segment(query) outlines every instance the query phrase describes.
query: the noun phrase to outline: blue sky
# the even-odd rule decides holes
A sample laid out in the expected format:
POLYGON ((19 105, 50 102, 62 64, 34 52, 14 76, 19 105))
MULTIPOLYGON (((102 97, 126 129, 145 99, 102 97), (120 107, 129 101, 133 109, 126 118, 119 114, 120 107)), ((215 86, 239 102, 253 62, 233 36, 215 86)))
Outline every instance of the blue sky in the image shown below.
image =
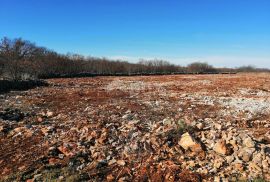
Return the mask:
POLYGON ((207 62, 216 66, 222 66, 233 67, 252 64, 258 67, 270 67, 270 0, 39 0, 0 0, 0 37, 6 36, 12 38, 20 37, 62 53, 80 53, 84 55, 99 56, 117 59, 127 59, 133 62, 141 58, 156 58, 165 59, 177 64, 183 65, 195 61, 207 62))

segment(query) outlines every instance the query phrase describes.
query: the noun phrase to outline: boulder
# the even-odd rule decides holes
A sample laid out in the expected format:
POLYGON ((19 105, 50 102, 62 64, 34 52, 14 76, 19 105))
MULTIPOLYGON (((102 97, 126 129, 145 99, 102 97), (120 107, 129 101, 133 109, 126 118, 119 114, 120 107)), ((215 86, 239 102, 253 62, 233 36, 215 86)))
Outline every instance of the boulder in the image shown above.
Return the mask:
POLYGON ((190 149, 191 151, 195 152, 199 152, 203 151, 203 150, 199 142, 198 142, 187 132, 185 133, 181 136, 181 137, 180 141, 178 143, 180 146, 186 150, 190 149))
POLYGON ((224 155, 228 155, 230 152, 230 150, 227 145, 225 141, 226 140, 219 140, 214 146, 213 150, 218 153, 224 155))
POLYGON ((249 148, 245 147, 245 148, 240 149, 238 153, 238 157, 242 159, 243 161, 247 162, 251 160, 252 156, 253 152, 254 154, 255 148, 249 148))
POLYGON ((255 143, 251 137, 246 137, 243 141, 243 145, 249 148, 254 148, 255 147, 255 143))

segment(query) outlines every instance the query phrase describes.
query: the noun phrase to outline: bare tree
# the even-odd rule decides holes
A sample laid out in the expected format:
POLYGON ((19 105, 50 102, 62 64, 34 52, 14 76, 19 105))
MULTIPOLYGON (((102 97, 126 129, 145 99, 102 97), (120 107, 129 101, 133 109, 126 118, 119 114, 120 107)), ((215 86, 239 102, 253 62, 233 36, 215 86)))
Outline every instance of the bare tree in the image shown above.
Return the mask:
POLYGON ((196 62, 195 63, 189 64, 187 68, 188 72, 195 73, 211 73, 216 72, 216 69, 212 66, 206 63, 196 62))
POLYGON ((106 58, 86 57, 78 54, 60 54, 58 53, 43 47, 39 47, 32 43, 21 39, 13 39, 3 38, 0 42, 0 76, 4 75, 15 80, 21 79, 26 75, 30 75, 31 77, 44 78, 49 78, 61 76, 74 76, 84 74, 89 75, 122 75, 145 74, 163 74, 186 73, 214 73, 218 72, 253 71, 270 71, 266 69, 258 69, 251 67, 242 67, 238 69, 233 69, 221 68, 217 69, 206 63, 196 62, 191 64, 186 67, 177 66, 166 61, 157 59, 151 60, 141 60, 137 63, 130 63, 126 61, 122 61, 118 60, 114 61, 106 58))
POLYGON ((248 66, 244 66, 240 67, 236 70, 238 70, 238 72, 256 72, 257 70, 255 66, 249 65, 248 66))
POLYGON ((5 65, 5 69, 7 73, 12 79, 17 80, 23 78, 24 75, 28 73, 31 68, 34 64, 31 63, 31 61, 34 61, 34 57, 37 50, 36 46, 28 41, 25 41, 21 39, 16 39, 12 40, 5 37, 1 40, 0 45, 0 55, 6 60, 5 65))
POLYGON ((4 57, 3 58, 0 54, 0 78, 3 77, 4 69, 5 60, 4 57))

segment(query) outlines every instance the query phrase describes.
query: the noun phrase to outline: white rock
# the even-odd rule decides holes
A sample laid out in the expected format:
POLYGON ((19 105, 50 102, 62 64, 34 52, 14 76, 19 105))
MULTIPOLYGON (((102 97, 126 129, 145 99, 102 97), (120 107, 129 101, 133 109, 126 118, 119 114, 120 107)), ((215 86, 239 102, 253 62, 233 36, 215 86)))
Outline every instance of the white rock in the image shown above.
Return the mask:
POLYGON ((252 139, 251 137, 246 137, 243 141, 243 145, 250 148, 254 148, 255 147, 255 143, 252 139))
POLYGON ((230 156, 226 156, 226 158, 225 158, 228 164, 232 163, 234 161, 235 157, 232 155, 230 156))
POLYGON ((196 127, 201 130, 202 128, 203 130, 204 124, 203 123, 200 123, 196 124, 196 127))
POLYGON ((162 119, 164 120, 162 121, 164 125, 172 125, 173 123, 173 121, 169 118, 164 118, 166 119, 162 119))
POLYGON ((217 123, 215 123, 214 126, 217 130, 221 130, 222 129, 222 125, 217 123))
POLYGON ((47 111, 46 116, 48 117, 52 117, 54 113, 50 111, 47 111))
POLYGON ((260 165, 261 165, 262 161, 262 157, 261 153, 255 153, 254 152, 252 161, 257 164, 260 165))

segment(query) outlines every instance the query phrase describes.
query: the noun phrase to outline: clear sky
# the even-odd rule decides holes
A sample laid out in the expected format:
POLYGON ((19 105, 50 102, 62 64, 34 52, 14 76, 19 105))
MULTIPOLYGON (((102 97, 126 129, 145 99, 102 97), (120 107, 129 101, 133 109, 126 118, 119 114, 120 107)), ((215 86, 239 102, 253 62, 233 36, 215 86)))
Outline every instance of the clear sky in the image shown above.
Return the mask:
POLYGON ((45 46, 61 53, 80 53, 84 55, 99 56, 111 58, 121 58, 135 61, 141 58, 161 58, 177 64, 184 65, 190 62, 197 61, 207 62, 216 66, 225 66, 232 67, 251 64, 260 67, 270 67, 270 0, 0 0, 0 37, 6 36, 12 38, 20 37, 34 42, 38 45, 45 46))

